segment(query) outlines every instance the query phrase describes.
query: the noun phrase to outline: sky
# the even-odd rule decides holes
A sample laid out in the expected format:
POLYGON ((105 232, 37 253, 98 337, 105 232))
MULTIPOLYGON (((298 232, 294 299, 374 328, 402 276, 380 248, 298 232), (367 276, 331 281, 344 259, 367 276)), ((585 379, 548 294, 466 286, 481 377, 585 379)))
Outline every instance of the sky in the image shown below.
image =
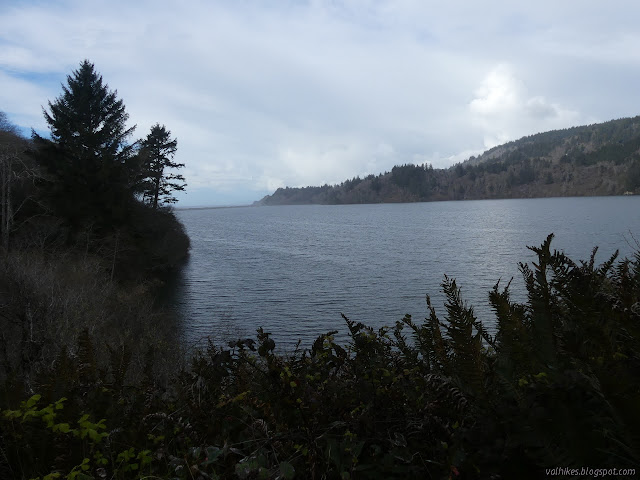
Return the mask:
POLYGON ((249 204, 280 187, 334 184, 354 177, 382 173, 401 163, 432 164, 434 168, 445 168, 502 143, 539 132, 640 115, 640 3, 635 0, 579 0, 520 2, 501 0, 470 1, 384 0, 182 0, 178 2, 158 0, 0 0, 0 110, 25 131, 49 132, 42 111, 59 96, 68 76, 87 58, 126 105, 130 126, 137 125, 131 141, 146 137, 152 125, 160 122, 179 140, 176 156, 188 185, 177 206, 234 205, 249 204))

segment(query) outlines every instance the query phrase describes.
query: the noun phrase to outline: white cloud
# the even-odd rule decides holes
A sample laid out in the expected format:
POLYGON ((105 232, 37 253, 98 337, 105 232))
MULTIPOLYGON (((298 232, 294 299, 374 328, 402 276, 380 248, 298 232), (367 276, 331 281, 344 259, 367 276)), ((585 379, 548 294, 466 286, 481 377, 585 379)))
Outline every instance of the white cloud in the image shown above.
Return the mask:
POLYGON ((41 129, 45 129, 46 125, 42 112, 42 106, 46 104, 45 98, 46 90, 41 87, 36 83, 23 79, 15 77, 0 70, 0 109, 9 115, 12 122, 23 127, 41 129))
POLYGON ((60 95, 60 83, 87 57, 124 101, 138 137, 144 137, 153 123, 161 122, 179 139, 177 161, 185 163, 189 189, 244 192, 248 202, 256 192, 280 186, 339 182, 349 177, 390 170, 395 164, 426 161, 444 167, 490 145, 545 130, 639 113, 640 93, 633 79, 640 77, 639 38, 634 20, 640 13, 640 5, 614 0, 603 14, 600 2, 584 1, 579 8, 546 0, 524 4, 495 0, 481 3, 359 0, 284 2, 123 1, 60 0, 0 5, 0 107, 22 126, 44 128, 40 107, 60 95))
POLYGON ((542 96, 529 96, 527 89, 523 81, 517 78, 512 67, 506 64, 499 64, 487 74, 480 86, 475 92, 475 97, 469 104, 469 109, 474 123, 482 129, 484 136, 484 147, 489 148, 531 134, 549 130, 574 126, 583 119, 579 113, 548 101, 542 96))

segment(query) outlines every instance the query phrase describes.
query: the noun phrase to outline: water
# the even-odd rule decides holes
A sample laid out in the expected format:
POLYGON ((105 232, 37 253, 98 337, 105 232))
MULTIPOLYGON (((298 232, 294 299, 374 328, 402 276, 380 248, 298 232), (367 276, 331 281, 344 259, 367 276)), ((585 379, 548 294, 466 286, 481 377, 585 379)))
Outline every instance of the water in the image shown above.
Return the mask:
POLYGON ((624 257, 632 254, 633 237, 640 239, 640 197, 590 197, 363 205, 255 207, 180 210, 176 213, 185 226, 192 242, 191 258, 178 279, 172 300, 182 319, 184 341, 191 345, 201 343, 208 335, 217 341, 253 336, 259 326, 270 332, 280 348, 291 348, 299 340, 307 348, 319 334, 339 329, 339 339, 345 339, 346 327, 340 314, 375 327, 393 324, 407 313, 420 321, 427 315, 425 295, 430 294, 440 318, 444 318, 443 296, 440 287, 444 274, 456 278, 465 299, 473 306, 479 318, 492 330, 493 315, 488 304, 488 292, 500 278, 504 284, 515 276, 512 286, 516 299, 525 300, 523 284, 517 262, 530 262, 535 258, 526 245, 539 246, 550 232, 556 234, 552 246, 563 251, 575 260, 588 258, 594 245, 600 247, 596 260, 602 263, 618 248, 624 257))

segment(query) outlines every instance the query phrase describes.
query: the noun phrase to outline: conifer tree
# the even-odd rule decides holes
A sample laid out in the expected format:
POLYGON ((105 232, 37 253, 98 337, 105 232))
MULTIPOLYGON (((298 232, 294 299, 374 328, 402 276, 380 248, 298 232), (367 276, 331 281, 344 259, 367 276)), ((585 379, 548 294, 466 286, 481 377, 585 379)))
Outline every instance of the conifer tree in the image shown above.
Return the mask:
POLYGON ((67 77, 67 86, 62 85, 63 93, 55 102, 49 102, 50 113, 45 110, 44 115, 50 129, 52 140, 65 149, 77 160, 92 163, 124 163, 129 157, 132 146, 127 144, 127 139, 136 127, 126 128, 128 117, 122 100, 117 99, 117 91, 110 91, 107 84, 103 83, 102 76, 95 71, 94 65, 85 59, 81 64, 80 68, 67 77))
POLYGON ((171 139, 171 132, 163 125, 155 124, 143 142, 140 154, 142 161, 142 179, 139 189, 144 200, 155 209, 162 204, 170 204, 178 201, 173 195, 173 191, 183 191, 186 186, 184 177, 179 174, 166 172, 170 169, 184 168, 184 164, 174 162, 173 158, 177 149, 177 139, 171 139))
POLYGON ((112 223, 121 219, 132 196, 129 188, 134 176, 131 169, 132 147, 127 141, 135 127, 126 128, 128 118, 123 101, 117 98, 117 91, 111 91, 88 60, 84 60, 78 69, 67 77, 67 85, 62 85, 63 93, 55 101, 48 103, 49 111, 44 108, 44 116, 50 130, 51 141, 44 139, 34 132, 32 137, 40 147, 38 158, 52 176, 52 188, 55 205, 59 213, 73 223, 91 218, 112 223))

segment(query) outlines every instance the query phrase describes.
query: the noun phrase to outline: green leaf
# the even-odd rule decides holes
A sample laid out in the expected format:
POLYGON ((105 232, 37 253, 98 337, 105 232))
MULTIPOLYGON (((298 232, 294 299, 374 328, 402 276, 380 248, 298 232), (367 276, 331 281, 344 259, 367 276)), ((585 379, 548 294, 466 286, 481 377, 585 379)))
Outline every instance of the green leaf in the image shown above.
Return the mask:
POLYGON ((93 476, 78 472, 76 476, 75 475, 75 480, 95 480, 93 476))
POLYGON ((210 446, 206 448, 206 458, 204 462, 201 464, 205 466, 215 462, 220 456, 223 452, 223 450, 217 447, 210 446))
POLYGON ((59 472, 56 472, 48 474, 42 478, 44 479, 42 480, 53 480, 59 478, 60 478, 61 474, 59 472))
POLYGON ((34 406, 41 398, 41 396, 40 394, 36 394, 29 398, 29 399, 26 404, 26 408, 30 408, 34 406))
POLYGON ((5 410, 4 412, 3 410, 3 415, 8 419, 15 419, 19 418, 22 414, 23 413, 19 410, 5 410))
POLYGON ((70 431, 70 427, 68 423, 62 423, 54 425, 53 426, 53 430, 54 432, 58 431, 62 433, 69 433, 70 431))
POLYGON ((281 462, 279 466, 282 477, 286 480, 290 480, 294 478, 295 474, 295 470, 294 467, 288 462, 284 461, 282 462, 281 462))
POLYGON ((237 476, 241 479, 244 479, 249 478, 248 477, 251 472, 251 467, 245 463, 237 463, 235 467, 235 472, 237 476))
POLYGON ((354 457, 359 457, 365 444, 365 441, 359 441, 352 447, 351 452, 354 457))

